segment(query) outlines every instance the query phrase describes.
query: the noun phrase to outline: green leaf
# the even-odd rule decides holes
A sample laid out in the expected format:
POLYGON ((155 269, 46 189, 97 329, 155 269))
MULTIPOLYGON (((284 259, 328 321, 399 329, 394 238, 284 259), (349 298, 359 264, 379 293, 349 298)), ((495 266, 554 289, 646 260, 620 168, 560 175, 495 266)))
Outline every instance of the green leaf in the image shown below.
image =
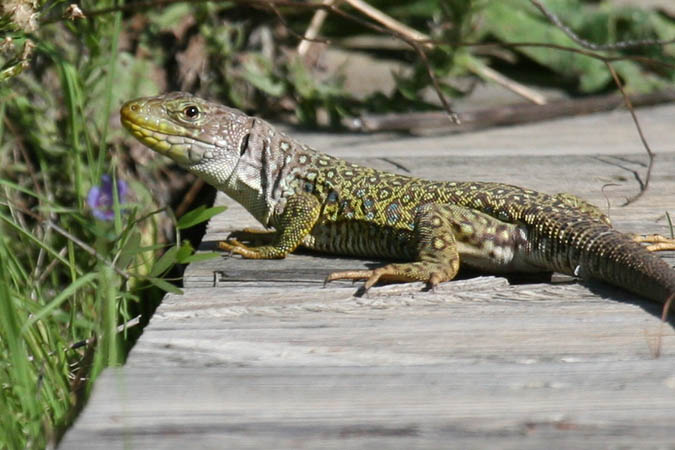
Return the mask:
POLYGON ((194 249, 191 244, 188 240, 184 240, 181 245, 179 250, 176 255, 176 261, 180 263, 184 263, 184 260, 194 253, 194 249))
POLYGON ((183 295, 183 291, 179 288, 172 284, 162 279, 154 277, 148 277, 147 280, 155 286, 165 291, 166 292, 175 294, 179 295, 183 295))
POLYGON ((403 96, 405 98, 412 101, 415 101, 419 99, 418 91, 419 87, 417 80, 412 80, 399 75, 393 72, 392 74, 396 82, 396 86, 398 90, 403 96))
POLYGON ((150 14, 147 16, 151 24, 162 30, 172 29, 172 27, 176 26, 186 19, 184 18, 192 14, 190 6, 184 3, 179 3, 177 4, 171 5, 158 10, 159 12, 155 14, 150 14))
POLYGON ((222 257, 222 253, 216 252, 203 252, 199 253, 196 253, 178 261, 181 263, 190 263, 199 262, 203 261, 217 258, 222 257))
MULTIPOLYGON (((541 16, 530 14, 522 7, 522 3, 505 0, 498 2, 491 2, 484 12, 485 23, 490 32, 499 39, 506 42, 520 41, 524 40, 534 42, 545 43, 576 48, 579 48, 564 32, 547 22, 541 16)), ((611 79, 611 75, 603 62, 580 54, 539 47, 521 47, 516 50, 542 65, 561 75, 578 80, 580 91, 591 92, 604 88, 611 79)))
POLYGON ((212 217, 226 210, 226 206, 220 206, 209 208, 207 208, 203 205, 195 209, 184 214, 178 221, 177 228, 182 230, 193 226, 197 224, 208 220, 212 217))
POLYGON ((117 267, 124 268, 128 267, 133 261, 138 253, 140 253, 141 237, 140 233, 137 231, 133 231, 129 236, 123 248, 121 249, 117 263, 116 262, 117 267))
POLYGON ((244 69, 244 78, 255 87, 268 94, 274 97, 278 97, 284 94, 285 88, 284 82, 275 77, 273 71, 272 62, 261 57, 256 57, 252 53, 245 61, 243 65, 244 69))
POLYGON ((172 265, 176 263, 176 255, 179 251, 179 247, 175 246, 167 250, 153 266, 152 270, 150 273, 150 277, 154 277, 158 276, 168 270, 172 265))

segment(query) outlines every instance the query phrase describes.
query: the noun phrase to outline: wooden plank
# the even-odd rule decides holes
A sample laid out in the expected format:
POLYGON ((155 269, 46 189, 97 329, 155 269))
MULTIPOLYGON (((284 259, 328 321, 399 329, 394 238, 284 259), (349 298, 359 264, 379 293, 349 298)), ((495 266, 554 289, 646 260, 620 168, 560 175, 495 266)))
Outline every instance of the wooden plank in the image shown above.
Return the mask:
MULTIPOLYGON (((514 284, 499 276, 472 276, 425 293, 421 283, 375 287, 366 296, 355 296, 358 287, 343 281, 323 287, 322 280, 332 270, 373 266, 381 262, 303 253, 278 261, 247 261, 227 257, 191 265, 185 276, 185 296, 167 295, 123 368, 107 369, 97 383, 88 406, 62 443, 60 448, 385 448, 402 449, 452 447, 540 448, 639 447, 671 448, 675 438, 675 338, 672 319, 665 327, 659 322, 660 306, 601 284, 584 285, 564 279, 514 284), (654 358, 660 339, 661 357, 654 358)), ((639 202, 625 208, 617 206, 639 188, 633 171, 644 173, 644 158, 638 146, 628 154, 613 139, 624 132, 614 113, 586 120, 493 131, 458 137, 462 144, 444 138, 412 157, 410 149, 422 149, 431 138, 383 139, 377 147, 373 137, 335 136, 309 138, 331 144, 325 150, 381 168, 439 179, 488 179, 523 185, 549 192, 569 191, 602 205, 609 196, 611 218, 624 231, 666 232, 665 211, 675 212, 675 149, 672 144, 675 107, 650 109, 644 116, 652 130, 669 128, 665 135, 652 136, 661 146, 650 190, 639 202), (575 123, 582 134, 595 128, 592 147, 566 145, 560 133, 575 123), (539 149, 547 145, 562 154, 539 149), (374 152, 359 153, 373 145, 374 152)), ((244 209, 221 196, 218 200, 231 208, 211 221, 201 249, 211 249, 232 230, 255 224, 244 209)), ((664 255, 674 265, 675 254, 664 255)))
POLYGON ((67 438, 61 448, 209 448, 381 448, 403 449, 426 448, 540 448, 547 443, 557 448, 672 448, 673 380, 672 361, 660 360, 645 364, 641 361, 620 361, 581 363, 506 364, 495 361, 482 364, 428 365, 422 373, 416 366, 366 367, 241 368, 217 367, 200 368, 198 380, 193 369, 171 369, 159 378, 157 368, 110 370, 102 376, 98 386, 110 385, 117 389, 96 389, 94 395, 102 406, 83 417, 78 441, 67 438), (160 383, 163 401, 158 405, 155 383, 160 383), (661 380, 661 390, 654 392, 653 379, 661 380))
POLYGON ((580 286, 571 286, 562 298, 550 285, 516 286, 518 301, 512 299, 499 279, 490 278, 443 285, 436 293, 419 294, 419 286, 382 288, 365 298, 352 298, 350 286, 325 289, 303 286, 291 299, 284 287, 235 285, 216 289, 193 289, 190 299, 169 295, 121 372, 108 371, 95 390, 96 407, 89 406, 76 428, 82 430, 63 448, 75 448, 80 444, 102 442, 99 448, 209 446, 219 443, 228 448, 314 448, 366 448, 378 443, 389 448, 428 448, 451 439, 456 446, 493 444, 502 447, 536 447, 550 439, 575 445, 614 446, 636 444, 663 446, 672 442, 672 424, 675 417, 675 335, 667 329, 662 342, 665 353, 658 361, 651 357, 659 327, 658 320, 638 305, 591 296, 580 286))

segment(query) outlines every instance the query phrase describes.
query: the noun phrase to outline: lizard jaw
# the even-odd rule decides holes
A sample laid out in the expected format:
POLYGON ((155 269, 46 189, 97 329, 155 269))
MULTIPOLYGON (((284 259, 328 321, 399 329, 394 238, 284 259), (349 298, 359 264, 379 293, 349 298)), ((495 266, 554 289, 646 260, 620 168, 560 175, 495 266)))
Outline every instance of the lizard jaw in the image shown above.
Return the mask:
POLYGON ((190 130, 181 126, 168 118, 164 118, 155 114, 151 114, 153 107, 144 97, 124 103, 121 109, 121 123, 132 135, 142 143, 157 152, 170 158, 183 167, 188 168, 205 160, 213 159, 218 149, 215 144, 198 139, 192 136, 190 130))

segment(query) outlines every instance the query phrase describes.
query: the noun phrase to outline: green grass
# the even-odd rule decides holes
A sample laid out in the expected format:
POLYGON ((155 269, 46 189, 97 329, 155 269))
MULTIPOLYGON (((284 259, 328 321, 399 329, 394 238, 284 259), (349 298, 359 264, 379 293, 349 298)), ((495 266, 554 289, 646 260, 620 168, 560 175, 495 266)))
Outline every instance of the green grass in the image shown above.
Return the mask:
MULTIPOLYGON (((0 317, 0 448, 42 448, 50 441, 57 439, 82 403, 97 375, 106 367, 123 363, 126 353, 126 329, 119 327, 143 310, 142 302, 153 302, 159 292, 147 275, 152 272, 156 252, 165 245, 158 229, 158 214, 149 214, 155 206, 151 194, 113 163, 122 135, 115 116, 120 101, 138 94, 133 87, 119 84, 122 67, 118 56, 122 14, 105 15, 89 22, 46 25, 31 35, 35 47, 31 69, 0 84, 0 317), (111 220, 95 219, 86 198, 91 187, 99 185, 104 174, 128 181, 132 195, 121 199, 114 188, 111 220)), ((8 31, 20 50, 25 40, 20 30, 8 31)), ((96 2, 97 6, 113 6, 111 2, 96 2)), ((163 265, 168 270, 176 258, 163 265)))

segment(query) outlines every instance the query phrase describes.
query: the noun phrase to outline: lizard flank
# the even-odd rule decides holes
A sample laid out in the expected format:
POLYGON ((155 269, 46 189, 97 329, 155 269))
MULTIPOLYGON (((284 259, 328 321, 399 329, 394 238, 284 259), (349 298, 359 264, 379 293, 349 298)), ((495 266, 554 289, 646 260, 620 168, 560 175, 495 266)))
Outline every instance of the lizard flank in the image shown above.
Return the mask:
POLYGON ((278 131, 263 120, 186 93, 178 92, 129 101, 121 108, 122 123, 140 142, 168 157, 243 205, 268 231, 245 230, 234 233, 219 247, 245 258, 283 258, 300 246, 326 253, 400 260, 376 269, 330 273, 326 281, 342 279, 365 280, 366 290, 380 281, 425 281, 431 286, 453 279, 462 265, 489 272, 559 272, 584 278, 600 280, 662 303, 675 293, 675 270, 649 250, 675 250, 675 241, 656 235, 643 237, 625 234, 613 229, 607 216, 600 209, 569 193, 550 195, 515 186, 490 182, 432 181, 375 170, 320 153, 278 131), (242 242, 265 240, 264 245, 250 246, 242 242))

